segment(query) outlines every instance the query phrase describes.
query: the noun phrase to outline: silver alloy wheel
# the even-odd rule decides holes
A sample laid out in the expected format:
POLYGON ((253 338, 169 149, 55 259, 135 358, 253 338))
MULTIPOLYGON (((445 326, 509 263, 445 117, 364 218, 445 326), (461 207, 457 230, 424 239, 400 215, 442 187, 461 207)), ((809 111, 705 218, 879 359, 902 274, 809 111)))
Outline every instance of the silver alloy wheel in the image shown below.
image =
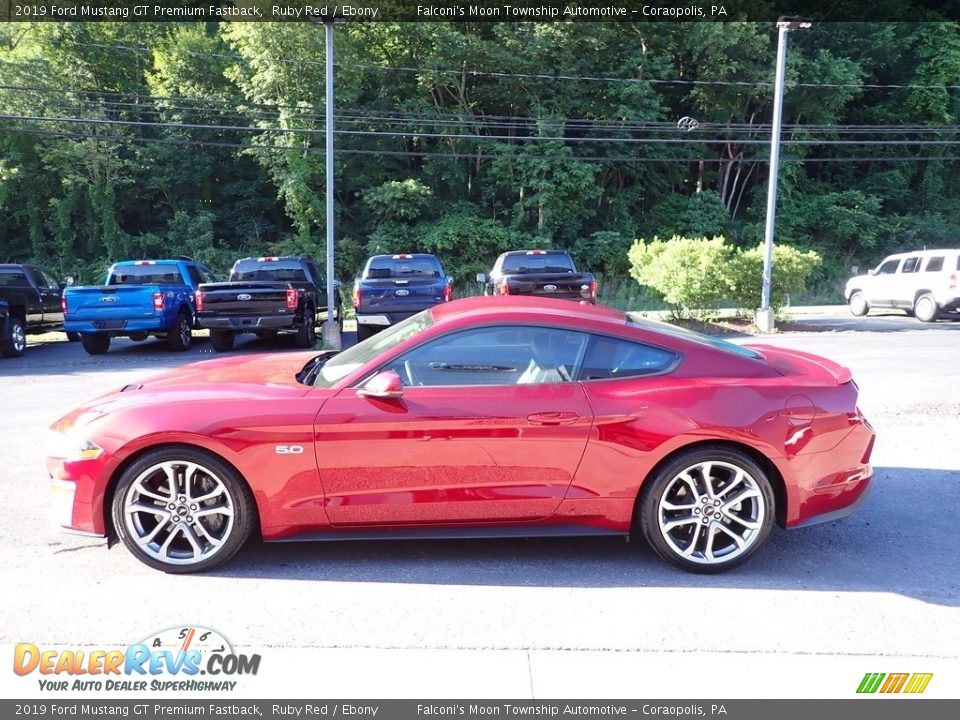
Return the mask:
POLYGON ((866 315, 868 311, 868 307, 865 299, 860 292, 856 292, 849 298, 849 306, 852 314, 858 317, 866 315))
POLYGON ((914 313, 917 318, 923 322, 931 322, 936 319, 937 313, 937 305, 933 298, 929 295, 923 295, 915 301, 914 313))
POLYGON ((16 353, 22 353, 25 349, 26 342, 25 337, 25 332, 21 323, 13 323, 10 340, 13 348, 16 353))
POLYGON ((209 559, 219 552, 233 531, 235 503, 224 481, 210 469, 191 461, 164 461, 151 466, 138 475, 127 490, 123 501, 123 516, 125 528, 129 536, 146 554, 163 563, 174 565, 191 565, 209 559))
POLYGON ((192 333, 190 324, 185 316, 181 318, 178 329, 181 345, 185 346, 189 346, 192 338, 191 333, 192 333))
POLYGON ((728 462, 716 461, 702 461, 679 472, 670 480, 659 500, 657 514, 661 535, 672 551, 682 558, 695 563, 708 565, 728 562, 748 551, 760 536, 767 510, 763 495, 755 478, 742 468, 728 462))

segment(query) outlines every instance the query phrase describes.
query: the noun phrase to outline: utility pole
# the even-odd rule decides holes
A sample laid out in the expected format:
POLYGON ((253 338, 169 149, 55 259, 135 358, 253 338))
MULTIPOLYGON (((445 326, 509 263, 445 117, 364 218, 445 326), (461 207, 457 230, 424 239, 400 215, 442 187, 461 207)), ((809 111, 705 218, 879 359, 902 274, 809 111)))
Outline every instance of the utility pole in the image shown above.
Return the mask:
POLYGON ((324 347, 334 350, 340 350, 342 346, 340 327, 343 318, 334 319, 333 314, 337 307, 336 296, 338 290, 335 286, 334 199, 334 117, 333 113, 334 93, 334 17, 330 15, 309 19, 322 22, 325 30, 325 71, 326 93, 325 103, 326 175, 326 274, 327 296, 327 317, 322 328, 322 339, 324 347))
POLYGON ((781 18, 777 23, 778 33, 778 43, 769 168, 767 204, 765 230, 765 247, 761 294, 761 306, 756 313, 755 323, 762 332, 771 332, 774 328, 773 310, 770 304, 777 188, 782 117, 783 94, 788 32, 795 29, 811 27, 811 23, 794 19, 781 18))

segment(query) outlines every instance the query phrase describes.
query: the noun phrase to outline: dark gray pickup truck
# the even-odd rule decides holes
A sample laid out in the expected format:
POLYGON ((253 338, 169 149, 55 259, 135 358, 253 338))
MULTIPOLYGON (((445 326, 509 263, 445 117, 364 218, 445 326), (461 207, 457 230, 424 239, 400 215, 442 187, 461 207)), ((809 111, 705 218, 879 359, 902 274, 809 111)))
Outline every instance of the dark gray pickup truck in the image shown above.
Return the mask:
POLYGON ((503 253, 497 259, 489 275, 478 274, 477 281, 483 285, 485 295, 530 295, 570 299, 596 304, 597 284, 593 274, 578 272, 568 252, 552 250, 523 250, 503 253))
MULTIPOLYGON (((307 349, 314 346, 319 315, 326 313, 326 280, 315 262, 311 258, 271 256, 238 260, 234 265, 228 282, 200 284, 196 294, 197 320, 199 325, 210 330, 211 344, 217 352, 232 350, 237 334, 252 333, 260 337, 273 337, 280 333, 296 333, 296 345, 307 349)), ((334 318, 342 324, 342 312, 339 291, 336 287, 334 318)))
MULTIPOLYGON (((64 315, 62 296, 66 283, 57 281, 51 273, 39 267, 25 264, 0 264, 0 300, 7 305, 6 316, 0 337, 0 354, 6 357, 18 357, 24 354, 26 344, 25 337, 29 334, 63 330, 64 315)), ((75 334, 69 333, 70 340, 79 339, 75 334)))

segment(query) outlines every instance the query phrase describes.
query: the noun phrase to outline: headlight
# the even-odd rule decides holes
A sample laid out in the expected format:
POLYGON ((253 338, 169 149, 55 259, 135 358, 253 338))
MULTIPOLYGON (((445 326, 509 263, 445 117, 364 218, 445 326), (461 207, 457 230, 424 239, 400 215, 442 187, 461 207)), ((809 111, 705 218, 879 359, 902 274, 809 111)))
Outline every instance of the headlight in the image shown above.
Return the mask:
POLYGON ((97 444, 80 434, 72 431, 65 433, 49 430, 47 440, 47 456, 73 461, 84 460, 91 460, 99 458, 104 451, 97 444))

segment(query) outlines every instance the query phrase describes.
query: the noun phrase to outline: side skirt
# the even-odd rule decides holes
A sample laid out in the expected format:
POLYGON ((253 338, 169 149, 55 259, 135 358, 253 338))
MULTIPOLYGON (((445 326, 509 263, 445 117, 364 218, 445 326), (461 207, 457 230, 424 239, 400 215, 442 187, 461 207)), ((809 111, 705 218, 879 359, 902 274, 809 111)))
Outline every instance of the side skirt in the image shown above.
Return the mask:
POLYGON ((347 541, 352 540, 404 540, 468 539, 605 536, 617 536, 629 538, 629 533, 622 531, 576 525, 540 525, 538 526, 480 527, 462 528, 458 527, 418 528, 340 529, 302 533, 269 540, 265 542, 347 541))

